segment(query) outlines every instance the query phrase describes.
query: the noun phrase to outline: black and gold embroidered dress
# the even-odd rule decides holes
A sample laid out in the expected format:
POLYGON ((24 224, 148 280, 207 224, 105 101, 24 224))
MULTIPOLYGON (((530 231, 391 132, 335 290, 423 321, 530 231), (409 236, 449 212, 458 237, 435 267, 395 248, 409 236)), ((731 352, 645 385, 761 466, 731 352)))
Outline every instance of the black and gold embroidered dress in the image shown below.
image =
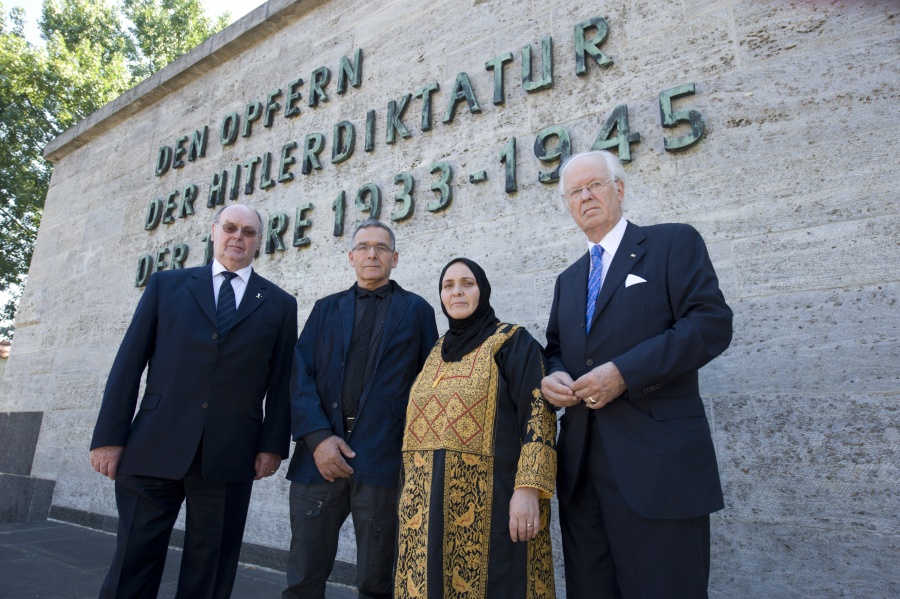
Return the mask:
POLYGON ((458 362, 443 362, 441 355, 442 338, 434 348, 411 390, 403 445, 404 477, 400 500, 400 543, 394 596, 401 598, 455 599, 498 598, 508 599, 555 598, 554 577, 549 528, 550 503, 556 475, 556 418, 548 403, 540 396, 540 386, 545 370, 541 348, 524 328, 500 323, 492 336, 458 362), (541 532, 530 542, 512 542, 509 530, 509 502, 516 487, 534 487, 540 490, 541 532))

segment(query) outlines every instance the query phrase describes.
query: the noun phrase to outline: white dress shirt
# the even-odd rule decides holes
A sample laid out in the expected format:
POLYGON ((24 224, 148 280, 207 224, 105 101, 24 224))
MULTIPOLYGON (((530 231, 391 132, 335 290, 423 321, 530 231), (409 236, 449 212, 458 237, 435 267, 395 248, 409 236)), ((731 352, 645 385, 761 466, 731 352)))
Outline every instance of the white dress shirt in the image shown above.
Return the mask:
MULTIPOLYGON (((238 275, 231 280, 231 284, 235 294, 235 308, 239 307, 241 301, 246 289, 253 267, 249 265, 235 272, 238 275)), ((218 300, 219 290, 224 279, 222 272, 228 270, 220 263, 215 258, 212 265, 213 281, 213 289, 216 306, 218 305, 218 300)))
MULTIPOLYGON (((606 235, 599 243, 603 250, 602 259, 601 287, 616 252, 623 238, 627 225, 627 220, 622 216, 619 221, 606 235)), ((588 239, 588 252, 591 252, 595 244, 588 239)), ((593 263, 591 260, 591 271, 593 268, 593 263)))

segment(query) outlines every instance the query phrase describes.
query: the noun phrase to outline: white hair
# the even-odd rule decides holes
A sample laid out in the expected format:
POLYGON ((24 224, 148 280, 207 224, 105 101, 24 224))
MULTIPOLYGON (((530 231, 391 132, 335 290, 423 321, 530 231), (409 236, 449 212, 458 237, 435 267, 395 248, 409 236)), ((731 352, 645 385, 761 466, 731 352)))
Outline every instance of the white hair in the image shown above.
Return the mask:
POLYGON ((573 162, 585 158, 590 158, 603 163, 609 176, 616 181, 621 181, 627 184, 627 175, 621 162, 618 157, 610 152, 603 150, 596 150, 575 154, 567 159, 560 168, 559 179, 559 191, 561 196, 565 199, 565 194, 564 179, 566 171, 573 162))

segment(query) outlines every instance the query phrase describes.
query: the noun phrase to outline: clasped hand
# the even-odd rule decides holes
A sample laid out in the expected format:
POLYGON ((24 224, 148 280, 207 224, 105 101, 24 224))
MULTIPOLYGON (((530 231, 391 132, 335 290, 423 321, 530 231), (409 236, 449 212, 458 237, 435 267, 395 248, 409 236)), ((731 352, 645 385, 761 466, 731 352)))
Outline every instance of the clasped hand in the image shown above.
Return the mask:
POLYGON ((597 409, 601 408, 621 395, 627 388, 620 372, 613 362, 606 362, 581 376, 577 380, 573 380, 567 372, 559 371, 546 376, 542 381, 542 394, 552 405, 562 408, 570 407, 582 402, 590 409, 597 409))

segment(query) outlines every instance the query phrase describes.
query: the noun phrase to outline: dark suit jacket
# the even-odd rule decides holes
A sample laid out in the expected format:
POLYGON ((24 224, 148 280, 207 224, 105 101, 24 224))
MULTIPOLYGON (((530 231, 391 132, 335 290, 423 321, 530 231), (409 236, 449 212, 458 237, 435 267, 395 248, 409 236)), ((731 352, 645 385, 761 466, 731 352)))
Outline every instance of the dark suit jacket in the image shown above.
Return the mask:
POLYGON ((361 483, 383 487, 396 487, 399 483, 403 431, 410 388, 438 338, 433 308, 421 297, 405 290, 396 284, 384 326, 380 347, 371 349, 378 352, 372 378, 360 397, 355 424, 349 436, 344 434, 341 400, 343 368, 349 349, 353 327, 355 303, 354 287, 321 299, 316 302, 296 344, 291 389, 292 435, 297 444, 286 476, 292 481, 304 484, 324 483, 311 452, 302 440, 305 435, 326 428, 345 438, 358 457, 347 461, 354 469, 353 478, 361 483))
MULTIPOLYGON (((629 223, 603 283, 589 336, 585 334, 586 290, 591 258, 586 254, 558 277, 547 332, 547 356, 551 372, 566 371, 575 379, 609 360, 615 363, 628 387, 626 393, 599 410, 594 418, 616 482, 630 508, 647 518, 688 518, 707 514, 724 507, 713 443, 698 386, 698 369, 726 349, 732 337, 732 312, 726 304, 702 237, 689 225, 671 224, 641 227, 629 223), (624 287, 629 273, 647 281, 624 287)), ((562 504, 570 498, 585 457, 584 450, 589 423, 588 409, 582 404, 567 409, 561 418, 558 448, 558 492, 562 504)))
POLYGON ((255 476, 255 455, 263 451, 287 457, 289 449, 289 388, 292 348, 297 332, 297 303, 291 296, 253 271, 231 327, 221 345, 216 338, 217 326, 211 266, 159 272, 150 278, 111 369, 90 448, 124 444, 125 450, 117 472, 170 479, 183 478, 203 437, 203 476, 209 480, 220 482, 249 481, 255 476), (146 388, 137 417, 133 419, 142 372, 149 365, 146 388))

